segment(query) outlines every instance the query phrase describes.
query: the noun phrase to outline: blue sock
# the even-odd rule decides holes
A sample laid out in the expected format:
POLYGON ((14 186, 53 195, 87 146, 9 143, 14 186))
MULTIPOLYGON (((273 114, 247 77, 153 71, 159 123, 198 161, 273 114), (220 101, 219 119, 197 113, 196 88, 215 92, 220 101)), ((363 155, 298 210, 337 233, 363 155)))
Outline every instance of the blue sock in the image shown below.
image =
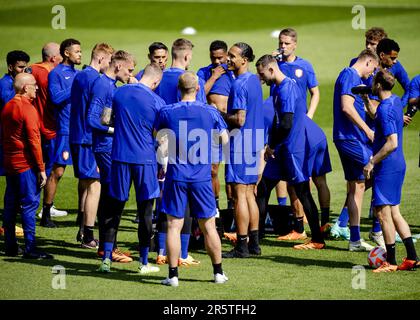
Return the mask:
POLYGON ((372 225, 372 232, 380 232, 381 230, 381 226, 379 221, 378 218, 374 217, 373 216, 372 225))
POLYGON ((149 247, 140 247, 140 261, 143 265, 147 265, 148 263, 148 257, 149 251, 149 247))
POLYGON ((181 257, 182 259, 186 259, 188 256, 188 249, 190 237, 190 234, 181 234, 181 257))
POLYGON ((360 240, 360 226, 350 226, 350 241, 355 242, 360 240))
POLYGON ((278 204, 282 206, 285 206, 287 203, 287 197, 279 197, 277 198, 278 200, 278 204))
POLYGON ((166 256, 166 242, 167 234, 162 232, 159 232, 158 235, 158 247, 159 245, 158 255, 161 255, 166 256))
POLYGON ((103 259, 104 261, 107 257, 108 258, 112 260, 112 253, 114 245, 114 242, 104 242, 104 252, 103 259))
POLYGON ((342 211, 341 212, 339 218, 338 216, 338 221, 339 227, 346 227, 348 223, 349 220, 348 209, 347 207, 343 207, 342 211))

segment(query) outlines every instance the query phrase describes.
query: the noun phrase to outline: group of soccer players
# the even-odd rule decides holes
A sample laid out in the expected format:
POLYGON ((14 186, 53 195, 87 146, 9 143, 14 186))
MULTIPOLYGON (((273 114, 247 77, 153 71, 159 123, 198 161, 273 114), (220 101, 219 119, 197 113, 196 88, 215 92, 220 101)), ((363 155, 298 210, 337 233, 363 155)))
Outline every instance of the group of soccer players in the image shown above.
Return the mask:
POLYGON ((222 268, 222 258, 242 258, 261 255, 260 240, 263 236, 271 191, 276 188, 280 211, 285 206, 288 193, 293 211, 293 228, 277 240, 306 240, 304 217, 309 223, 312 239, 293 247, 298 250, 324 249, 326 234, 347 239, 350 251, 369 251, 373 247, 360 238, 360 218, 364 191, 373 185, 372 205, 374 212, 371 239, 388 250, 387 260, 374 272, 384 272, 413 269, 419 264, 410 231, 399 210, 405 167, 402 145, 403 126, 410 123, 411 117, 403 115, 403 106, 419 104, 420 75, 411 81, 398 60, 399 47, 380 27, 366 31, 366 48, 339 75, 334 88, 334 120, 333 139, 342 161, 348 193, 341 214, 333 226, 329 224, 330 194, 325 175, 332 171, 325 132, 312 120, 321 96, 314 70, 308 61, 296 56, 297 32, 289 27, 280 32, 278 50, 260 57, 255 64, 257 74, 250 73, 249 68, 255 57, 251 46, 240 41, 229 47, 219 39, 210 44, 210 64, 195 73, 188 70, 192 59, 193 43, 183 38, 174 41, 171 48, 172 65, 167 69, 169 50, 163 43, 155 42, 149 46, 149 64, 134 77, 136 59, 124 50, 115 51, 108 43, 98 43, 92 50, 90 64, 79 71, 74 67, 81 64, 81 43, 74 39, 66 39, 61 44, 47 43, 42 50, 43 61, 28 68, 29 56, 21 51, 12 51, 7 55, 8 73, 0 81, 2 155, 7 184, 3 220, 7 255, 14 256, 21 253, 16 241, 15 224, 17 212, 22 214, 25 243, 24 258, 53 258, 37 249, 35 243, 35 212, 39 204, 40 190, 45 184, 40 226, 51 228, 57 227, 50 217, 67 214, 53 207, 57 187, 67 165, 73 164, 75 176, 78 180, 78 231, 76 238, 83 248, 97 249, 102 261, 98 271, 110 272, 112 262, 132 262, 131 253, 118 250, 117 235, 123 210, 133 182, 136 193, 140 263, 139 272, 143 274, 158 272, 159 268, 148 263, 155 217, 157 221, 157 265, 169 264, 169 276, 161 283, 178 287, 178 266, 200 264, 188 252, 193 219, 197 221, 213 265, 214 283, 225 283, 228 279, 222 268), (225 178, 228 207, 234 211, 236 234, 225 233, 235 247, 222 255, 221 242, 215 221, 219 216, 220 183, 218 174, 220 163, 225 163, 225 178), (407 258, 398 266, 395 257, 396 230, 407 250, 407 258), (391 92, 396 78, 406 90, 402 100, 391 92), (311 179, 317 188, 322 218, 310 191, 311 179), (263 101, 261 82, 270 86, 270 97, 263 101), (99 241, 93 236, 96 218, 98 222, 99 241), (358 92, 354 88, 362 85, 373 89, 358 92))

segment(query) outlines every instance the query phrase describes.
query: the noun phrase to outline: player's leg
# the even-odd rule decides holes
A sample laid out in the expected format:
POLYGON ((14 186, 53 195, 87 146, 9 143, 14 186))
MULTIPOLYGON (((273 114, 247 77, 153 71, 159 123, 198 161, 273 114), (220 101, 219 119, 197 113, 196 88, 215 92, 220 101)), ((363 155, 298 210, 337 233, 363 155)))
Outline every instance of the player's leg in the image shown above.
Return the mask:
POLYGON ((219 163, 216 163, 212 164, 211 176, 212 180, 212 187, 215 199, 216 199, 216 206, 218 210, 219 208, 219 201, 220 187, 220 183, 218 175, 219 167, 219 163))
POLYGON ((167 232, 167 240, 166 244, 169 268, 168 277, 161 283, 165 285, 178 286, 178 256, 179 258, 181 248, 180 233, 183 225, 184 219, 168 215, 167 214, 167 223, 168 227, 167 232))
POLYGON ((279 206, 280 205, 281 205, 285 206, 287 202, 287 182, 285 181, 279 181, 279 182, 276 186, 276 194, 279 206))
POLYGON ((79 181, 83 183, 83 187, 86 191, 86 196, 84 206, 84 220, 83 235, 84 233, 83 242, 86 244, 92 243, 92 241, 97 242, 95 241, 93 231, 97 214, 101 188, 100 182, 96 179, 80 179, 79 181))
POLYGON ((265 223, 270 195, 272 190, 278 185, 277 180, 272 180, 267 178, 263 176, 260 182, 257 187, 257 193, 256 200, 259 212, 259 236, 261 240, 264 236, 265 232, 265 223))
POLYGON ((249 235, 248 250, 250 254, 257 255, 261 255, 261 249, 259 245, 259 237, 258 233, 259 229, 259 211, 254 192, 255 186, 254 184, 250 184, 246 186, 246 197, 248 206, 249 216, 249 225, 248 229, 249 231, 249 235))
POLYGON ((321 226, 326 226, 329 222, 330 200, 330 191, 327 182, 326 176, 325 174, 320 176, 315 176, 313 177, 313 181, 318 191, 318 198, 320 206, 321 214, 321 226))
POLYGON ((43 212, 41 220, 40 225, 44 227, 53 228, 57 226, 52 222, 51 217, 51 211, 57 190, 58 183, 64 174, 66 166, 59 164, 54 164, 51 173, 48 178, 45 186, 45 190, 43 204, 43 212))
POLYGON ((19 191, 19 177, 15 175, 11 176, 6 176, 6 188, 4 196, 3 226, 4 230, 5 250, 6 256, 17 256, 19 250, 15 232, 16 218, 17 215, 20 210, 19 191))

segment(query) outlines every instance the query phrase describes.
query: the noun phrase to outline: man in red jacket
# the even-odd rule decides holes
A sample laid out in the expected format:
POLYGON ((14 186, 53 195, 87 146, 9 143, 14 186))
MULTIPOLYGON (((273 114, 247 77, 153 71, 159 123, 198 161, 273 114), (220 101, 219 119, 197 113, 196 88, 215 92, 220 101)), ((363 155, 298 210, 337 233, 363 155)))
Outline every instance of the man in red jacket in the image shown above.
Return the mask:
POLYGON ((4 156, 4 166, 6 173, 6 189, 4 199, 4 207, 3 220, 5 232, 5 250, 7 256, 15 256, 19 254, 15 233, 16 215, 21 211, 25 242, 24 258, 37 259, 50 259, 51 255, 38 251, 35 244, 35 216, 40 200, 40 189, 45 186, 46 180, 45 166, 42 157, 40 131, 40 123, 37 111, 31 102, 36 98, 37 85, 35 79, 31 74, 21 73, 16 76, 14 81, 15 97, 4 106, 1 115, 1 122, 7 124, 2 127, 2 141, 4 156))

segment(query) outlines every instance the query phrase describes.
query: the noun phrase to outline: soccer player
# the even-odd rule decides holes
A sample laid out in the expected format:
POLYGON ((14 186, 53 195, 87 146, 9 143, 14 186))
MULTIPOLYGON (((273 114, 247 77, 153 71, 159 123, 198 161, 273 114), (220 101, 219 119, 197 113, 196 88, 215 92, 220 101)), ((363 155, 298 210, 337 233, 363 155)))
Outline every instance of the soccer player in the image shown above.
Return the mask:
POLYGON ((35 240, 35 214, 39 204, 40 190, 45 185, 47 177, 42 157, 40 131, 40 124, 37 112, 31 103, 36 96, 37 85, 34 77, 30 74, 20 73, 14 77, 14 89, 17 95, 4 106, 1 115, 1 123, 7 123, 7 126, 2 126, 2 136, 4 152, 4 164, 6 172, 6 189, 4 199, 4 209, 3 218, 5 233, 5 250, 7 256, 16 256, 20 253, 16 239, 15 232, 16 216, 19 211, 22 215, 25 243, 24 258, 35 259, 49 259, 54 257, 37 250, 35 240))
MULTIPOLYGON (((194 46, 191 41, 181 38, 174 41, 171 48, 171 54, 172 60, 171 67, 164 70, 161 82, 155 91, 165 102, 165 104, 172 104, 180 101, 181 95, 178 86, 178 79, 189 68, 192 58, 193 51, 192 50, 194 46)), ((180 265, 188 266, 193 265, 198 265, 200 262, 188 254, 188 250, 191 232, 192 220, 187 211, 187 215, 184 218, 184 225, 181 234, 181 255, 179 261, 180 265)), ((159 246, 158 253, 158 262, 162 260, 162 264, 166 261, 164 253, 166 253, 164 249, 166 240, 166 221, 162 221, 165 217, 161 215, 158 219, 158 240, 159 246)), ((201 102, 206 103, 206 97, 204 87, 205 85, 203 80, 199 77, 199 85, 200 89, 196 99, 201 102)), ((162 167, 166 167, 165 162, 162 167)))
MULTIPOLYGON (((165 70, 168 58, 168 49, 166 45, 160 42, 154 42, 148 47, 149 52, 148 57, 150 63, 155 63, 160 67, 162 71, 165 70)), ((134 77, 138 80, 140 80, 144 72, 144 68, 134 77)))
MULTIPOLYGON (((7 54, 6 58, 8 73, 3 76, 0 80, 0 112, 5 104, 13 98, 15 94, 13 83, 15 76, 20 73, 24 72, 30 59, 29 55, 23 51, 15 50, 7 54)), ((5 174, 3 166, 3 151, 0 143, 0 176, 5 174)))
POLYGON ((420 265, 408 224, 400 213, 401 192, 406 169, 403 151, 403 117, 402 106, 400 98, 391 92, 396 80, 391 72, 386 70, 379 70, 374 78, 372 89, 374 94, 379 97, 380 103, 377 109, 368 109, 370 113, 375 114, 375 136, 373 144, 373 156, 363 169, 367 180, 373 175, 373 193, 372 200, 375 212, 379 219, 382 229, 386 245, 387 257, 380 267, 372 271, 376 273, 385 272, 391 272, 399 270, 411 270, 420 265), (407 255, 401 265, 397 265, 395 254, 395 234, 396 230, 402 239, 406 249, 407 255))
MULTIPOLYGON (((111 62, 109 67, 102 76, 97 78, 92 87, 90 102, 87 115, 88 124, 91 128, 92 132, 92 147, 99 170, 100 174, 101 192, 98 210, 99 242, 98 255, 104 257, 104 221, 104 212, 106 204, 106 199, 109 195, 109 191, 111 180, 111 157, 114 129, 114 125, 112 121, 104 121, 105 108, 112 109, 112 101, 116 88, 117 90, 116 82, 128 83, 130 79, 130 74, 132 66, 134 65, 133 58, 129 53, 119 50, 112 55, 111 62)), ((121 252, 117 246, 117 232, 116 230, 114 245, 112 253, 112 261, 125 263, 133 261, 129 254, 121 252)))
POLYGON ((366 114, 363 99, 358 95, 351 93, 352 88, 363 84, 362 78, 368 78, 373 72, 378 65, 379 59, 377 55, 370 50, 366 49, 360 53, 357 61, 352 67, 343 69, 335 82, 334 97, 334 111, 333 138, 341 160, 347 185, 348 190, 346 202, 350 221, 350 232, 349 251, 370 251, 373 247, 360 238, 360 219, 364 193, 366 189, 370 187, 370 181, 366 181, 363 172, 363 168, 368 162, 372 153, 369 143, 373 141, 374 133, 372 129, 366 124, 366 114))
MULTIPOLYGON (((272 158, 276 161, 268 161, 264 176, 269 170, 270 174, 265 180, 262 193, 269 194, 279 180, 287 181, 293 188, 304 209, 312 234, 312 239, 303 244, 293 246, 297 250, 322 249, 326 247, 320 228, 317 208, 309 189, 309 180, 315 166, 309 165, 319 158, 330 161, 324 150, 320 148, 322 139, 318 138, 319 134, 315 129, 322 132, 306 114, 306 104, 296 83, 282 73, 274 57, 270 55, 264 55, 257 61, 256 66, 259 77, 269 86, 275 85, 273 91, 273 98, 275 111, 277 118, 273 122, 266 150, 266 158, 272 158), (310 128, 306 122, 313 124, 310 128), (316 157, 319 152, 322 157, 316 157)), ((298 232, 303 233, 303 219, 301 228, 298 232)))
POLYGON ((207 252, 211 259, 213 266, 214 282, 218 284, 225 283, 228 279, 222 270, 221 242, 215 226, 216 204, 212 193, 211 176, 211 149, 214 130, 222 136, 222 142, 227 143, 226 125, 220 115, 215 108, 202 103, 196 100, 196 96, 199 91, 198 78, 193 72, 186 72, 179 77, 179 86, 182 97, 180 102, 161 109, 157 123, 157 130, 163 130, 171 137, 169 143, 179 145, 179 150, 174 152, 169 151, 169 160, 162 200, 162 212, 166 213, 168 221, 167 243, 169 263, 169 276, 161 283, 170 286, 178 286, 178 259, 180 252, 180 233, 183 225, 186 206, 190 206, 191 215, 197 217, 204 235, 207 252), (198 151, 196 140, 199 136, 198 151))
MULTIPOLYGON (((154 126, 160 109, 164 106, 164 101, 152 91, 159 85, 162 75, 162 71, 159 66, 152 64, 146 67, 143 76, 138 84, 131 84, 123 86, 117 89, 114 95, 112 108, 115 114, 115 129, 112 150, 111 183, 105 211, 105 232, 104 255, 102 263, 98 271, 103 272, 109 272, 115 239, 115 233, 118 228, 125 203, 129 197, 129 191, 133 180, 136 192, 137 208, 139 216, 139 225, 138 234, 140 245, 140 262, 139 273, 144 274, 158 272, 159 268, 148 263, 148 257, 152 235, 152 219, 154 199, 158 198, 160 194, 157 176, 157 169, 154 133, 154 126)), ((130 78, 130 74, 134 69, 134 61, 132 58, 130 63, 122 64, 126 74, 125 78, 130 78)))
MULTIPOLYGON (((392 43, 387 41, 388 45, 384 47, 388 51, 384 53, 382 48, 383 56, 377 51, 378 44, 384 39, 388 39, 388 36, 384 29, 379 27, 374 27, 365 32, 366 43, 366 49, 369 49, 377 53, 380 59, 380 63, 382 67, 387 69, 393 74, 400 84, 404 90, 404 94, 402 100, 403 107, 407 106, 408 98, 408 94, 409 84, 410 80, 406 71, 402 65, 397 59, 400 48, 394 44, 390 47, 387 47, 392 43)), ((371 86, 373 81, 373 76, 364 81, 364 83, 369 86, 371 86)), ((351 67, 357 60, 357 57, 352 59, 349 66, 351 67)), ((404 120, 407 125, 408 119, 404 116, 404 120)))
POLYGON ((234 72, 236 79, 232 86, 229 97, 227 111, 224 118, 231 131, 230 138, 234 142, 230 144, 229 156, 227 160, 225 176, 226 182, 232 184, 232 188, 237 231, 237 241, 235 247, 229 252, 222 254, 226 258, 245 258, 251 255, 261 255, 258 232, 259 226, 259 213, 254 193, 255 187, 259 178, 259 170, 264 147, 264 123, 262 90, 259 78, 254 74, 248 71, 249 63, 254 60, 253 49, 248 44, 242 42, 234 44, 229 50, 228 57, 228 69, 234 72))
POLYGON ((79 230, 76 237, 83 248, 98 249, 98 243, 94 236, 93 232, 98 206, 101 186, 99 180, 99 172, 92 149, 92 132, 91 128, 88 124, 87 117, 88 108, 91 101, 92 87, 96 79, 108 69, 114 49, 108 43, 97 43, 92 50, 90 64, 75 76, 71 89, 71 100, 70 121, 69 136, 71 152, 75 177, 79 180, 78 185, 78 212, 77 223, 79 230))
POLYGON ((418 76, 413 77, 410 83, 409 90, 409 105, 417 105, 417 108, 419 108, 420 104, 420 75, 416 75, 418 76))
MULTIPOLYGON (((200 69, 197 73, 198 77, 202 78, 205 82, 205 91, 207 98, 207 103, 210 105, 214 105, 220 112, 227 112, 227 101, 234 78, 232 71, 227 70, 227 54, 228 48, 226 42, 219 40, 214 40, 209 47, 211 64, 200 69)), ((213 191, 215 196, 217 208, 219 209, 219 204, 220 182, 218 177, 219 163, 221 161, 221 157, 212 161, 216 161, 212 165, 212 179, 213 191)), ((231 206, 232 200, 231 189, 229 184, 226 184, 226 191, 228 203, 228 207, 231 206)), ((220 148, 220 157, 222 153, 220 148)))
POLYGON ((53 149, 51 162, 53 163, 52 169, 46 184, 43 202, 41 226, 53 228, 57 226, 51 220, 51 209, 56 192, 58 184, 65 171, 66 166, 72 164, 69 141, 69 129, 71 102, 71 87, 75 76, 78 71, 75 69, 75 65, 80 65, 82 55, 79 41, 74 39, 66 39, 60 45, 60 51, 63 61, 48 74, 48 93, 53 105, 56 122, 56 137, 51 140, 51 148, 53 149))
MULTIPOLYGON (((38 112, 41 125, 41 140, 44 160, 47 177, 50 175, 52 169, 51 154, 54 150, 51 150, 51 140, 56 137, 56 123, 54 115, 54 110, 52 109, 51 102, 48 96, 48 75, 50 71, 63 61, 60 52, 60 45, 53 42, 51 42, 44 45, 42 49, 42 62, 37 63, 30 65, 31 73, 36 79, 38 88, 37 95, 33 102, 34 105, 38 112)), ((51 217, 67 216, 67 211, 59 210, 52 205, 50 212, 51 217)), ((42 219, 42 208, 38 215, 42 219)))

